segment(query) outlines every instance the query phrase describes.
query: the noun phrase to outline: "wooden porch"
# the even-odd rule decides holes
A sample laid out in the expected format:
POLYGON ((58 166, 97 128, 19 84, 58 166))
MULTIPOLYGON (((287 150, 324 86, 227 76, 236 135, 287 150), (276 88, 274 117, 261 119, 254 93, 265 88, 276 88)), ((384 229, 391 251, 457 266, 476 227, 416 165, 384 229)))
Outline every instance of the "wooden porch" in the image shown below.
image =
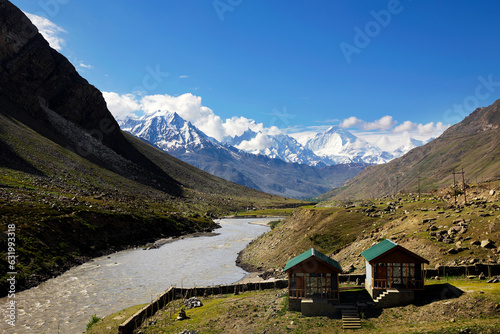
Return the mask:
POLYGON ((339 300, 339 288, 338 275, 333 275, 330 273, 290 273, 289 278, 289 297, 298 299, 311 298, 315 298, 331 300, 339 300))
POLYGON ((381 289, 402 288, 416 290, 424 290, 425 278, 424 263, 373 263, 372 280, 372 287, 375 289, 381 289))

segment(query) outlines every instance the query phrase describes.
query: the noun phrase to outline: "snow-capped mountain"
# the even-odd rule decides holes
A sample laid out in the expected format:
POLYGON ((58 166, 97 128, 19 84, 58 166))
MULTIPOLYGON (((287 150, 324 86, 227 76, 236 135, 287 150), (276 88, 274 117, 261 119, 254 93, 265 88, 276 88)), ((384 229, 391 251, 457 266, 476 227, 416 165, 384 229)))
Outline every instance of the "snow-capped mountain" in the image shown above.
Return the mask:
POLYGON ((264 155, 273 158, 281 159, 286 162, 305 164, 312 166, 327 166, 315 153, 301 145, 297 140, 292 137, 282 133, 274 134, 267 134, 260 132, 256 132, 249 129, 240 136, 230 137, 225 138, 224 142, 248 153, 264 155))
MULTIPOLYGON (((205 134, 191 123, 184 120, 178 114, 171 112, 158 112, 152 115, 146 115, 138 119, 129 118, 119 122, 122 129, 148 142, 185 162, 212 174, 242 185, 266 192, 284 196, 299 198, 308 198, 317 196, 343 184, 346 180, 356 175, 365 168, 367 164, 356 164, 315 167, 302 163, 285 162, 281 156, 293 159, 294 155, 303 157, 306 150, 292 138, 285 135, 271 136, 270 143, 276 143, 270 146, 269 151, 253 152, 266 154, 251 154, 228 144, 223 144, 205 134), (277 157, 271 159, 268 155, 277 157)), ((263 135, 249 132, 237 138, 232 138, 233 142, 242 144, 263 135)), ((311 159, 316 156, 310 151, 311 159)))
POLYGON ((328 165, 343 163, 347 163, 360 162, 376 164, 385 163, 394 158, 392 154, 386 152, 362 139, 357 137, 348 131, 336 126, 332 126, 324 132, 317 134, 305 143, 305 147, 321 158, 328 165))
POLYGON ((171 153, 175 152, 180 153, 188 153, 194 150, 198 150, 216 145, 219 145, 215 139, 209 137, 189 122, 186 121, 175 112, 159 111, 152 115, 146 115, 138 119, 128 118, 120 123, 122 130, 126 131, 140 138, 153 144, 164 151, 171 153))
POLYGON ((383 147, 392 154, 394 158, 400 157, 408 152, 414 148, 424 145, 426 142, 412 138, 409 134, 401 136, 398 141, 391 140, 386 136, 382 136, 376 143, 378 147, 383 147))

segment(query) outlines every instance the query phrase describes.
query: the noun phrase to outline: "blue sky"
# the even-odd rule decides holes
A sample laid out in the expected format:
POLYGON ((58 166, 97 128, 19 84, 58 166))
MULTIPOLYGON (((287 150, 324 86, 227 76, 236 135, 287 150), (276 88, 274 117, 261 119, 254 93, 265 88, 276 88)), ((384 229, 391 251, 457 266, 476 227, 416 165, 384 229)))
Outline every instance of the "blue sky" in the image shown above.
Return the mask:
POLYGON ((404 132, 422 140, 438 135, 449 125, 456 123, 477 107, 487 106, 500 97, 500 36, 500 1, 443 1, 391 0, 387 1, 279 0, 178 0, 158 1, 106 0, 12 0, 23 11, 45 18, 54 24, 52 37, 59 38, 58 50, 67 56, 88 81, 104 92, 112 113, 121 117, 132 112, 141 115, 163 104, 198 124, 211 135, 236 134, 249 123, 289 133, 311 133, 336 124, 372 141, 383 135, 396 139, 404 132))

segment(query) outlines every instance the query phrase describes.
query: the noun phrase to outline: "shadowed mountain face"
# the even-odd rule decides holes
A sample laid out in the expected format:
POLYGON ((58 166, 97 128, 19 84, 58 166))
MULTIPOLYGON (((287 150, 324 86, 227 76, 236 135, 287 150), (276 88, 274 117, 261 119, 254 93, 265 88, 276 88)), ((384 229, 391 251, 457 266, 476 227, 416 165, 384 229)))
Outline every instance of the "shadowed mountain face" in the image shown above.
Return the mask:
POLYGON ((462 121, 446 130, 441 136, 427 144, 413 149, 402 157, 383 165, 368 167, 356 177, 348 181, 344 187, 335 189, 322 197, 327 198, 337 198, 337 199, 358 197, 363 198, 378 197, 393 194, 397 191, 416 192, 419 178, 421 189, 427 191, 445 185, 453 184, 453 170, 464 170, 466 181, 480 181, 500 179, 500 99, 490 106, 477 109, 462 121))
POLYGON ((125 139, 113 117, 108 110, 100 91, 90 84, 77 73, 73 65, 63 56, 51 48, 35 27, 21 11, 7 1, 3 0, 0 3, 0 33, 1 37, 0 50, 0 88, 1 112, 27 125, 58 144, 103 167, 126 177, 136 176, 138 181, 146 185, 159 188, 173 195, 181 195, 181 189, 179 184, 130 145, 125 139), (153 175, 157 182, 151 182, 148 178, 153 175))
MULTIPOLYGON (((72 64, 63 56, 52 48, 22 11, 6 0, 0 0, 0 114, 2 122, 0 126, 0 143, 2 149, 0 166, 36 174, 51 173, 49 159, 60 158, 61 153, 72 156, 68 166, 57 166, 58 171, 67 168, 72 169, 74 164, 92 163, 110 172, 145 186, 142 190, 150 188, 178 198, 190 197, 189 191, 217 196, 237 196, 244 202, 271 198, 280 202, 282 198, 247 189, 201 171, 151 147, 122 132, 108 109, 101 92, 79 75, 72 64), (13 135, 12 128, 25 130, 27 141, 13 135), (84 160, 75 161, 72 154, 76 154, 84 160), (50 148, 40 143, 50 143, 50 148), (51 150, 59 151, 51 156, 51 150), (20 124, 28 128, 16 126, 20 124), (54 148, 53 143, 60 146, 54 148)), ((117 189, 127 190, 119 185, 117 189)), ((100 178, 98 173, 92 176, 100 178)))

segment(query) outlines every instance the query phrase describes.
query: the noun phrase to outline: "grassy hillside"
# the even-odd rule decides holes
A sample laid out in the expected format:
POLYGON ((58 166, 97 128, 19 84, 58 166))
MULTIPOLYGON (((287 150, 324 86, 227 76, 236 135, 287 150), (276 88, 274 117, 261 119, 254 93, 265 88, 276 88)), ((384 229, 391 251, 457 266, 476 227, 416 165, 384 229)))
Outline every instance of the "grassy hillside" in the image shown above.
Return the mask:
POLYGON ((500 244, 500 181, 469 187, 469 201, 467 207, 453 207, 454 199, 449 193, 450 189, 444 189, 431 196, 426 196, 418 200, 414 195, 406 195, 395 198, 389 198, 329 203, 330 207, 314 207, 297 209, 294 214, 270 231, 253 242, 240 254, 240 261, 259 269, 282 269, 288 260, 308 249, 313 247, 338 260, 344 269, 352 265, 362 271, 365 261, 360 257, 360 253, 382 239, 389 238, 429 260, 431 268, 437 265, 452 265, 478 263, 500 263, 498 248, 500 244), (483 248, 476 243, 489 238, 494 242, 494 248, 483 248), (451 233, 450 241, 444 237, 452 227, 460 230, 461 225, 466 227, 462 232, 451 233))

